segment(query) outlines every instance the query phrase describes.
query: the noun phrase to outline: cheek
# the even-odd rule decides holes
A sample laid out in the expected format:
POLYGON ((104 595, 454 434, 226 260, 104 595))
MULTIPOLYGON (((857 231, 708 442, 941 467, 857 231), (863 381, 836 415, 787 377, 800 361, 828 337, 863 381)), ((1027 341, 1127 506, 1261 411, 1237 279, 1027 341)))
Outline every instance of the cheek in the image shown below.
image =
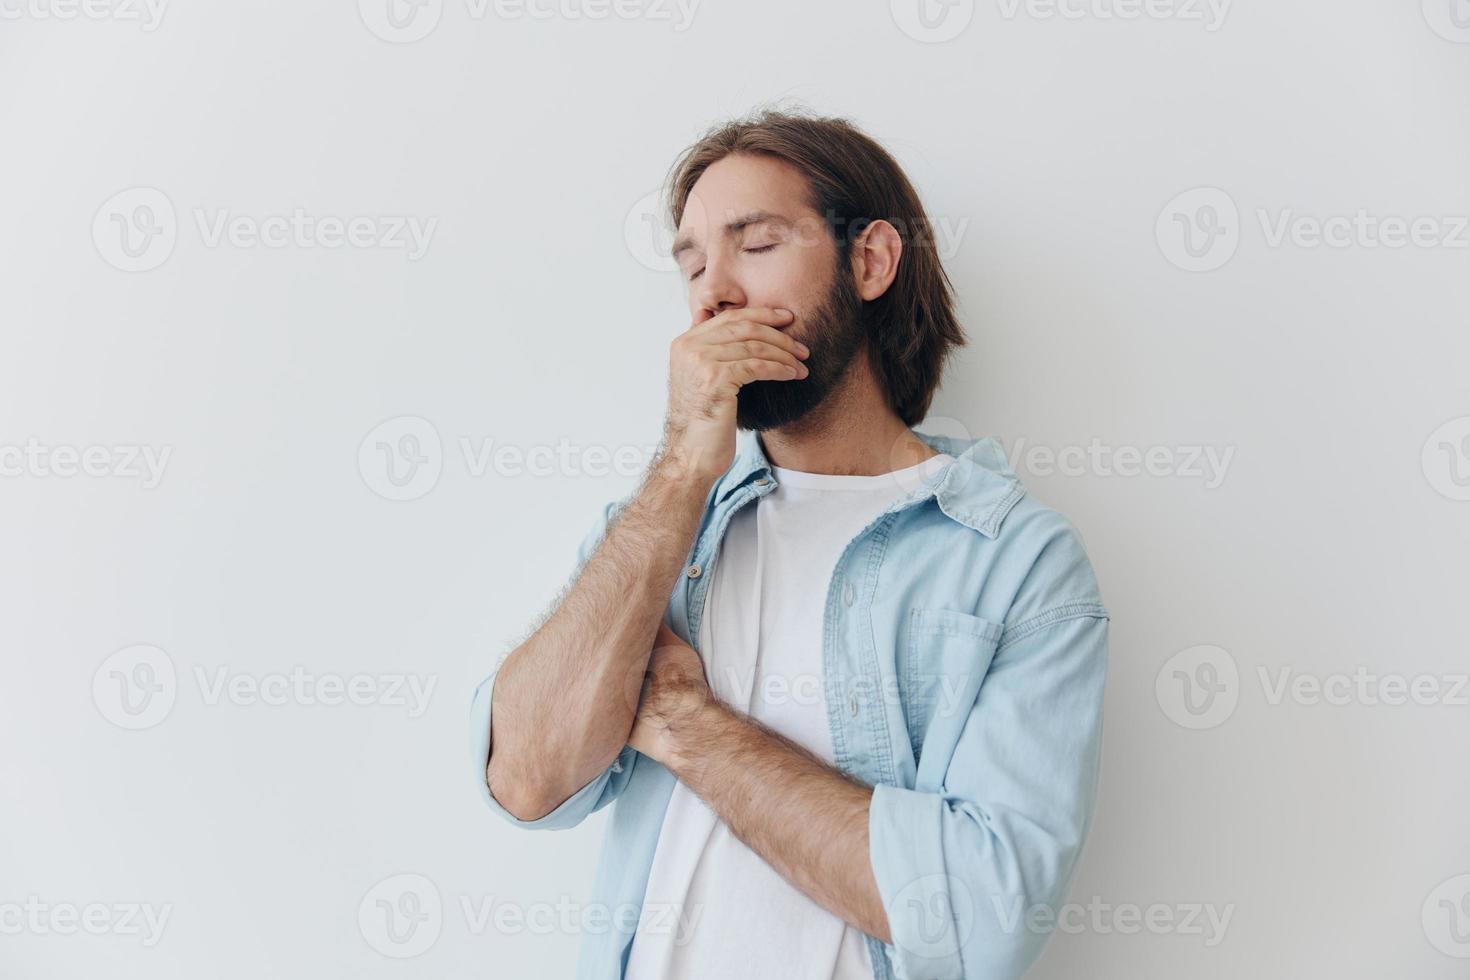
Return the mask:
POLYGON ((757 283, 753 283, 749 296, 750 305, 755 306, 790 309, 796 316, 796 327, 800 327, 809 312, 819 307, 824 294, 825 283, 800 268, 787 267, 780 270, 772 270, 757 283))

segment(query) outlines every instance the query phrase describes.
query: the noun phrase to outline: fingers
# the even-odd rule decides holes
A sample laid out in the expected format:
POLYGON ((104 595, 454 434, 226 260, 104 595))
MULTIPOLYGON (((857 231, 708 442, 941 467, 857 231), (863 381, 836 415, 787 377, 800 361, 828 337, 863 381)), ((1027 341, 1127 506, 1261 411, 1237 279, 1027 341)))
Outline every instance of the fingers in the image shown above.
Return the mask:
POLYGON ((788 323, 795 317, 790 311, 767 308, 744 308, 728 311, 695 326, 676 338, 672 346, 672 359, 698 372, 705 384, 742 386, 756 380, 790 380, 808 377, 809 372, 802 360, 811 353, 804 344, 771 324, 788 323))
POLYGON ((706 320, 692 325, 689 330, 702 331, 717 328, 733 322, 747 320, 764 323, 774 326, 785 326, 794 321, 794 313, 788 309, 765 307, 743 307, 726 310, 706 320))
POLYGON ((805 376, 806 370, 804 365, 796 367, 776 361, 756 358, 728 362, 728 377, 737 388, 758 380, 790 380, 805 376))
POLYGON ((790 311, 766 308, 746 308, 725 312, 700 325, 698 334, 692 330, 686 341, 692 349, 700 351, 705 359, 717 362, 733 362, 751 360, 773 361, 792 369, 792 373, 771 372, 759 365, 743 371, 737 380, 741 385, 749 380, 804 378, 809 373, 802 361, 810 352, 801 341, 777 328, 774 324, 788 324, 795 317, 790 311))
POLYGON ((804 358, 808 352, 806 346, 795 337, 777 328, 788 326, 794 321, 794 314, 783 310, 750 309, 737 311, 730 311, 706 322, 704 331, 705 337, 710 343, 729 343, 735 341, 754 339, 767 341, 804 358))
POLYGON ((795 377, 805 377, 809 373, 804 363, 786 348, 761 340, 740 340, 712 347, 710 355, 714 360, 723 362, 756 359, 773 361, 796 369, 795 377))
POLYGON ((794 314, 789 310, 774 308, 752 307, 727 311, 690 328, 690 332, 711 343, 726 343, 734 340, 763 339, 784 347, 793 353, 804 356, 807 348, 800 341, 778 328, 786 327, 794 322, 794 314))

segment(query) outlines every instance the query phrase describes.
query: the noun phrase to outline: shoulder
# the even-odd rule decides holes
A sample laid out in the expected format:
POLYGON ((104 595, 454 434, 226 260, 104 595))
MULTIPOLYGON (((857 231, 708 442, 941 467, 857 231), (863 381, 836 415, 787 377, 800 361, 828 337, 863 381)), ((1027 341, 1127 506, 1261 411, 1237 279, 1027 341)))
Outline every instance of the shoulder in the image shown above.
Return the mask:
POLYGON ((1028 493, 1017 503, 1001 526, 997 542, 1017 579, 1005 620, 1006 640, 1060 620, 1081 617, 1108 618, 1099 583, 1080 531, 1066 516, 1028 493))
POLYGON ((987 539, 987 571, 1007 597, 1006 629, 1048 621, 1078 612, 1106 617, 1099 585, 1080 530, 1065 514, 1043 502, 1025 487, 1010 465, 998 439, 991 437, 945 446, 946 451, 959 452, 952 487, 940 486, 941 506, 960 523, 987 539))

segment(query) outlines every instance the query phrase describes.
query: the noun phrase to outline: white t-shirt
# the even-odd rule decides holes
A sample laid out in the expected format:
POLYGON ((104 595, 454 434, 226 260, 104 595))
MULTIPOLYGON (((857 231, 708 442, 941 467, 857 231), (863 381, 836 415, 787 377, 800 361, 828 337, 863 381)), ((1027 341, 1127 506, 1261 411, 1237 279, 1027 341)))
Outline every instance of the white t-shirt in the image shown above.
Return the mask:
MULTIPOLYGON (((718 697, 831 763, 834 755, 825 702, 822 656, 824 612, 834 567, 846 546, 892 502, 913 490, 954 458, 941 453, 909 468, 876 476, 832 476, 773 467, 776 489, 734 514, 715 558, 700 628, 700 646, 712 690, 718 697)), ((653 860, 640 926, 631 947, 628 980, 742 980, 762 977, 801 980, 870 980, 873 974, 863 934, 807 897, 737 838, 682 781, 673 790, 653 860)))

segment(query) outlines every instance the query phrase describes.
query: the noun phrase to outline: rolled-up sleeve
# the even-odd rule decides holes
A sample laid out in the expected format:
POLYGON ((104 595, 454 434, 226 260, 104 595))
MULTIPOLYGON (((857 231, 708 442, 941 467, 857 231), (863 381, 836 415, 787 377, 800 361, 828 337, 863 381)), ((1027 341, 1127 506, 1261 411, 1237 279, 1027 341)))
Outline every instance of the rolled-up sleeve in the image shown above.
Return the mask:
POLYGON ((1099 766, 1103 700, 1108 651, 1108 615, 1096 594, 1078 596, 1030 610, 1025 619, 1008 625, 936 793, 883 785, 875 787, 869 811, 870 858, 889 921, 892 942, 885 947, 897 978, 1004 980, 1021 976, 1042 950, 1062 903, 1091 821, 1099 766))
MULTIPOLYGON (((504 658, 477 687, 472 698, 470 714, 470 753, 474 768, 474 777, 482 798, 491 809, 515 825, 529 829, 566 829, 577 825, 592 813, 613 801, 627 784, 637 753, 627 745, 610 765, 550 812, 535 820, 520 820, 501 805, 490 791, 487 778, 491 738, 491 722, 494 685, 504 658)), ((574 582, 582 567, 601 541, 608 526, 625 499, 605 504, 598 519, 579 544, 575 567, 567 583, 574 582)))

